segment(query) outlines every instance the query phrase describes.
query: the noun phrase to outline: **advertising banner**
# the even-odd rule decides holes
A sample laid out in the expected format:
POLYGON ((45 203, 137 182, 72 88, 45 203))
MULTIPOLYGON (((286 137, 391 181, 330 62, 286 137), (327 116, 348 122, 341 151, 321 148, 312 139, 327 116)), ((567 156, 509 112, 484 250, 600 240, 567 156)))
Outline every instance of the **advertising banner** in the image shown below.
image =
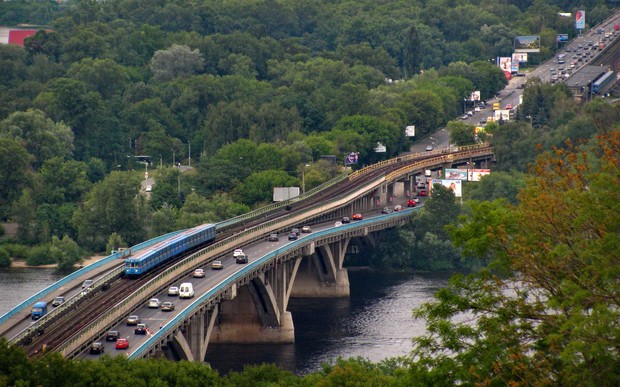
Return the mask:
POLYGON ((516 36, 514 42, 515 52, 536 52, 534 53, 540 52, 540 36, 516 36))
POLYGON ((528 54, 526 53, 513 53, 512 56, 512 63, 516 63, 514 62, 521 63, 527 63, 528 59, 528 54))
POLYGON ((409 126, 408 125, 405 129, 405 136, 407 137, 411 137, 415 136, 415 126, 413 125, 409 126))
POLYGON ((429 195, 432 195, 432 188, 433 184, 440 184, 449 189, 453 191, 456 197, 462 197, 462 181, 454 179, 453 180, 449 179, 432 179, 429 185, 429 195))
POLYGON ((564 43, 564 42, 568 42, 569 39, 568 34, 558 34, 557 37, 557 42, 564 43))
POLYGON ((385 153, 386 151, 386 146, 379 142, 377 142, 376 146, 374 148, 375 153, 385 153))
POLYGON ((445 179, 456 180, 467 180, 467 169, 451 169, 447 168, 446 170, 445 168, 445 179))
POLYGON ((469 170, 468 171, 468 180, 471 181, 480 181, 480 177, 490 174, 490 169, 471 169, 469 170))
POLYGON ((585 11, 583 10, 577 10, 575 13, 575 28, 578 29, 585 29, 585 11))
POLYGON ((511 70, 511 57, 500 57, 499 60, 499 66, 503 71, 507 71, 510 72, 511 70))
POLYGON ((519 72, 519 64, 520 63, 512 61, 514 62, 511 62, 511 73, 515 74, 519 72))
POLYGON ((479 90, 477 91, 473 91, 470 95, 470 96, 469 100, 475 102, 481 101, 480 100, 480 92, 479 90))
POLYGON ((345 165, 349 165, 356 164, 358 163, 359 153, 355 152, 352 152, 348 154, 345 159, 345 165))

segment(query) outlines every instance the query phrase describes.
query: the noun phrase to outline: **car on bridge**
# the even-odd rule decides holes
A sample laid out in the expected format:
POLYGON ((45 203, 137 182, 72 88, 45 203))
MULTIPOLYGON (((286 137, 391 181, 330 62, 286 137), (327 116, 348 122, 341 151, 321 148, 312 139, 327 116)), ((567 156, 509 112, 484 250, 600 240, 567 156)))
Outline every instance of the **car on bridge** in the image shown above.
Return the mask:
POLYGON ((394 207, 394 211, 397 212, 402 210, 402 206, 401 205, 397 205, 394 207))
POLYGON ((127 339, 125 338, 120 338, 116 341, 115 348, 118 349, 128 349, 129 345, 129 343, 127 339))
POLYGON ((146 325, 147 324, 139 323, 134 330, 134 334, 138 334, 145 335, 148 333, 148 329, 146 325))
POLYGON ((239 248, 240 249, 235 249, 233 252, 233 257, 236 257, 240 255, 244 254, 243 250, 239 248))
POLYGON ((289 242, 290 241, 293 241, 298 239, 298 235, 295 233, 291 232, 288 237, 289 242))
POLYGON ((383 207, 382 212, 382 214, 387 214, 391 213, 391 211, 389 207, 383 207))
POLYGON ((205 276, 204 270, 200 268, 199 269, 195 269, 193 273, 193 277, 196 278, 204 278, 205 276))
POLYGON ((139 316, 135 315, 130 315, 127 319, 126 324, 129 326, 134 326, 140 323, 141 322, 141 318, 139 316))
POLYGON ((108 331, 106 335, 106 339, 105 340, 109 342, 112 341, 117 341, 120 335, 118 331, 108 331))
POLYGON ((345 223, 350 223, 350 218, 346 216, 344 217, 343 217, 341 222, 344 224, 345 223))
POLYGON ((416 206, 416 202, 412 199, 409 199, 407 202, 407 207, 414 207, 416 206))
POLYGON ((268 241, 272 242, 276 242, 279 241, 279 238, 277 233, 273 233, 268 237, 268 241))
POLYGON ((311 233, 311 231, 312 231, 310 226, 303 226, 301 230, 302 233, 311 233))
POLYGON ((159 308, 161 303, 159 299, 157 298, 151 298, 148 302, 148 308, 159 308))
POLYGON ((179 294, 179 288, 176 286, 170 286, 167 292, 168 296, 178 296, 179 294))
POLYGON ((61 296, 59 296, 53 299, 52 306, 56 307, 60 305, 65 302, 65 297, 61 296))
POLYGON ((175 307, 173 303, 171 302, 165 302, 161 304, 161 311, 174 311, 175 307))
POLYGON ((426 146, 425 150, 428 151, 432 151, 433 149, 433 145, 429 145, 427 146, 426 146))
POLYGON ((214 261, 213 261, 211 265, 212 270, 221 270, 223 269, 223 265, 222 261, 218 260, 214 261))
POLYGON ((356 213, 352 215, 352 219, 355 220, 361 220, 363 219, 363 215, 360 213, 356 213))
POLYGON ((102 342, 93 342, 90 347, 89 353, 92 354, 103 354, 105 349, 105 348, 102 342))
POLYGON ((235 259, 236 263, 239 264, 247 264, 248 262, 248 258, 244 253, 243 255, 237 256, 235 259))

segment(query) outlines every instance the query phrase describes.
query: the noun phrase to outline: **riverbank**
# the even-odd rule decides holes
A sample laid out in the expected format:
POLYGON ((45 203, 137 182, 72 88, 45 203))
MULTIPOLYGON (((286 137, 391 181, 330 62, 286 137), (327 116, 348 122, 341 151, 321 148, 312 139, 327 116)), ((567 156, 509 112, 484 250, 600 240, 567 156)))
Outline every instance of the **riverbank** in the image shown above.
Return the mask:
MULTIPOLYGON (((27 264, 25 260, 12 260, 10 268, 56 268, 56 264, 42 265, 32 266, 27 264)), ((99 255, 95 255, 85 259, 80 266, 87 266, 105 257, 99 255)), ((80 265, 77 265, 75 267, 79 269, 80 265)))

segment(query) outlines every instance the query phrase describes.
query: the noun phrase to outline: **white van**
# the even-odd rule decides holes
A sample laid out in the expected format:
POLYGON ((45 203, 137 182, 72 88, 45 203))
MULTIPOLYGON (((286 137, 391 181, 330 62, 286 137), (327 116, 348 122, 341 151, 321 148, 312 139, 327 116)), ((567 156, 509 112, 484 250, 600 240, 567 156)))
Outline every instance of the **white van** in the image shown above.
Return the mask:
POLYGON ((194 293, 193 284, 191 283, 182 283, 179 288, 179 296, 181 299, 186 298, 192 298, 194 297, 194 293))

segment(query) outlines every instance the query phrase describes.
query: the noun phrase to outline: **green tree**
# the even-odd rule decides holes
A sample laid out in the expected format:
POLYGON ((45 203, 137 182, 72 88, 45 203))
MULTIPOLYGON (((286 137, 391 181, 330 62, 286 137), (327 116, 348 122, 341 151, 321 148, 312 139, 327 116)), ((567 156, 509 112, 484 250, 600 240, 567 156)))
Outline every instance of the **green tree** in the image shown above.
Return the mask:
POLYGON ((109 237, 106 245, 105 252, 111 254, 118 251, 120 247, 127 247, 127 245, 123 240, 122 236, 115 232, 113 232, 109 237))
POLYGON ((494 271, 488 270, 466 277, 455 277, 447 288, 437 293, 438 300, 418 310, 415 315, 426 319, 429 334, 415 340, 410 374, 415 385, 441 380, 441 384, 502 384, 615 385, 620 383, 620 358, 615 350, 620 332, 616 323, 620 317, 618 298, 618 277, 620 240, 618 230, 620 220, 616 197, 619 178, 620 132, 615 131, 601 136, 583 149, 569 148, 540 156, 520 196, 520 202, 516 207, 479 206, 460 231, 459 244, 473 236, 478 241, 465 246, 467 251, 485 256, 492 255, 494 271))
POLYGON ((24 189, 19 199, 14 202, 11 210, 12 218, 18 225, 17 234, 16 236, 18 241, 25 244, 33 243, 35 240, 34 230, 35 226, 35 220, 36 204, 29 189, 24 189))
POLYGON ((146 218, 146 204, 143 195, 139 195, 140 180, 141 176, 135 173, 114 171, 102 181, 95 184, 87 196, 81 208, 76 211, 73 217, 73 221, 78 231, 78 241, 82 246, 95 251, 100 251, 104 249, 110 234, 115 232, 123 236, 126 242, 131 245, 143 241, 146 235, 143 222, 146 218))
POLYGON ((2 247, 0 247, 0 267, 2 268, 6 268, 11 266, 11 262, 12 262, 8 252, 2 247))
POLYGON ((183 229, 197 226, 201 224, 214 222, 216 219, 215 215, 210 211, 209 200, 201 196, 194 192, 191 192, 188 196, 183 206, 180 210, 177 222, 177 227, 183 229))
POLYGON ((25 148, 14 139, 0 136, 0 181, 3 181, 0 185, 0 219, 6 219, 9 213, 12 202, 19 197, 21 190, 29 185, 30 181, 30 173, 29 168, 32 157, 25 148))
POLYGON ((176 77, 190 75, 202 71, 204 67, 204 59, 198 49, 192 50, 189 46, 183 45, 173 44, 169 49, 156 51, 153 56, 150 63, 150 67, 156 79, 160 81, 169 81, 176 77))
POLYGON ((258 204, 271 203, 273 196, 273 187, 280 187, 300 186, 298 179, 293 177, 282 171, 267 170, 254 173, 247 178, 244 182, 235 189, 233 194, 237 201, 251 206, 258 204))
POLYGON ((67 236, 60 239, 54 235, 49 250, 50 257, 56 262, 58 270, 63 271, 68 271, 73 269, 74 265, 83 262, 81 250, 77 243, 67 236))
POLYGON ((150 236, 154 237, 168 233, 176 230, 177 229, 176 225, 178 217, 178 209, 170 204, 165 202, 162 206, 151 214, 151 221, 150 236))
POLYGON ((25 112, 17 112, 12 114, 6 119, 0 122, 0 135, 9 136, 16 139, 22 143, 30 154, 35 157, 34 165, 37 169, 47 160, 53 157, 69 158, 72 156, 74 135, 69 127, 62 123, 55 123, 40 110, 32 110, 25 112))
POLYGON ((447 128, 450 135, 450 142, 459 146, 471 145, 476 143, 475 139, 474 126, 466 124, 460 121, 451 121, 447 123, 447 128))

